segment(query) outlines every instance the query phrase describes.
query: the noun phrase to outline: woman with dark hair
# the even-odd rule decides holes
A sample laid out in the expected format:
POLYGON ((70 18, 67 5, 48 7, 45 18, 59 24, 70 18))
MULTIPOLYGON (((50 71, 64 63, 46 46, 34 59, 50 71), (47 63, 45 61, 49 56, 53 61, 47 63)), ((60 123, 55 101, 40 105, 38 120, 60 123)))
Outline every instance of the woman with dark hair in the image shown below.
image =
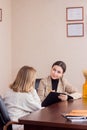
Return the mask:
POLYGON ((38 94, 42 102, 44 100, 50 92, 56 92, 63 93, 65 94, 61 94, 57 97, 59 98, 63 101, 66 101, 68 98, 67 94, 71 96, 72 96, 73 99, 76 99, 81 98, 81 94, 77 92, 76 88, 75 88, 64 78, 64 74, 66 70, 66 64, 62 61, 57 61, 54 63, 53 64, 51 68, 50 75, 47 77, 41 80, 39 86, 38 90, 38 94))

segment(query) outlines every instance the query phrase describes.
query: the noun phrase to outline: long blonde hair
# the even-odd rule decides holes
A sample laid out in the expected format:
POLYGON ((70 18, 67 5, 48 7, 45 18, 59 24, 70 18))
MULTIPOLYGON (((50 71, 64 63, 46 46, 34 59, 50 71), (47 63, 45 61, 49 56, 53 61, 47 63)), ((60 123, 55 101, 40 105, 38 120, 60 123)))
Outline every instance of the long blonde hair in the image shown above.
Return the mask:
POLYGON ((36 70, 32 67, 27 66, 23 66, 19 71, 14 82, 10 85, 10 88, 14 90, 12 91, 19 92, 29 92, 32 88, 33 87, 34 87, 35 80, 36 70))

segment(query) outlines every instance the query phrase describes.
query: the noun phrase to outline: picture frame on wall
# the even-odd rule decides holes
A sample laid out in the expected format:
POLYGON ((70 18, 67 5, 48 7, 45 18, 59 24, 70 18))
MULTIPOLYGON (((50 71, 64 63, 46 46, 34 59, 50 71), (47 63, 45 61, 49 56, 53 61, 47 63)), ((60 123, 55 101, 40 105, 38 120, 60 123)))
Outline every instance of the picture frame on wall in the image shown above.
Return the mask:
POLYGON ((2 20, 2 9, 0 7, 0 23, 2 20))
POLYGON ((84 23, 67 23, 67 37, 83 37, 84 35, 84 23))
POLYGON ((66 21, 83 21, 84 17, 84 11, 83 7, 69 7, 67 8, 66 9, 66 21))

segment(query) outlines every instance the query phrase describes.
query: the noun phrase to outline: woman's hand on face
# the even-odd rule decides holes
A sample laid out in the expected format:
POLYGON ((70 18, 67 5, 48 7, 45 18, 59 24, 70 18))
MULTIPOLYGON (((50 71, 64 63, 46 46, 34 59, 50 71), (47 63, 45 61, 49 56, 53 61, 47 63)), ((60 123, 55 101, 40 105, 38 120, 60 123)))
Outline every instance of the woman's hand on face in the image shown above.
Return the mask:
POLYGON ((57 97, 63 101, 66 101, 68 97, 68 96, 64 94, 61 94, 57 97))

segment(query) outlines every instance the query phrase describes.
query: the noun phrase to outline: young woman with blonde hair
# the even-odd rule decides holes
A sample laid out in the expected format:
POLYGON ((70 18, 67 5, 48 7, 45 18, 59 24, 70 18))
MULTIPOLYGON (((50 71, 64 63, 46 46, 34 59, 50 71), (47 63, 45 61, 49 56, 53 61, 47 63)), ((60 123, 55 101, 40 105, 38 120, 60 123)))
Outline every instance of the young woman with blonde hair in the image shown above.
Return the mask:
MULTIPOLYGON (((39 109, 41 109, 41 104, 39 96, 38 96, 36 91, 34 87, 36 74, 36 70, 32 67, 27 66, 23 66, 19 71, 17 75, 15 80, 14 81, 10 86, 10 90, 5 94, 4 101, 6 105, 9 115, 11 119, 11 120, 16 121, 22 116, 23 116, 39 109)), ((18 130, 18 128, 21 129, 19 126, 15 125, 14 124, 13 129, 17 129, 18 130)))

